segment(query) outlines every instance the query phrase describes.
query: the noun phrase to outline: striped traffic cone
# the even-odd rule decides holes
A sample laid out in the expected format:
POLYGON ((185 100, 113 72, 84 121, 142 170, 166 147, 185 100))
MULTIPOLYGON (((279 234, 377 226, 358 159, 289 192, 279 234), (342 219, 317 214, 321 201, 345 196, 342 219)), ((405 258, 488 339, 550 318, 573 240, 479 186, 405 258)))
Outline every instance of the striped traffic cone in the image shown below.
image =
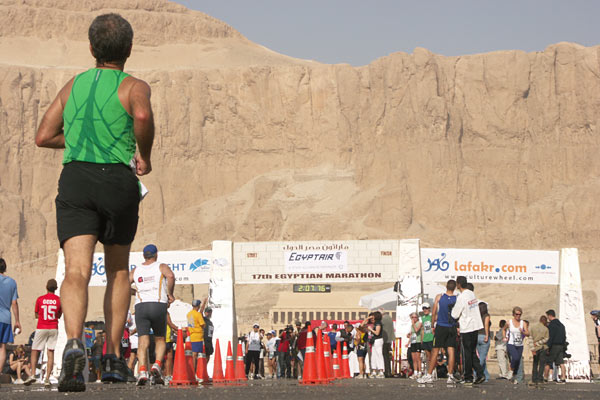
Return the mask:
POLYGON ((303 371, 303 375, 302 379, 301 384, 306 385, 313 385, 322 383, 317 376, 315 350, 312 332, 310 325, 307 328, 307 340, 306 344, 304 366, 303 371))

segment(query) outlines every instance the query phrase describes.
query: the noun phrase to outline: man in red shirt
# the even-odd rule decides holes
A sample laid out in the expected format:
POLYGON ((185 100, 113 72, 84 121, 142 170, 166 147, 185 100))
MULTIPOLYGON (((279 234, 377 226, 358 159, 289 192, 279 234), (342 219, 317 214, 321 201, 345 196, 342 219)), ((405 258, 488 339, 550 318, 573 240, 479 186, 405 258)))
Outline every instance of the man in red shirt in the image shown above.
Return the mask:
POLYGON ((36 381, 35 375, 36 367, 40 352, 46 347, 48 356, 46 374, 44 381, 44 386, 50 386, 49 378, 53 368, 54 356, 54 350, 56 345, 58 333, 58 321, 62 313, 60 302, 60 298, 53 293, 57 290, 57 281, 54 279, 49 279, 46 286, 47 293, 36 300, 35 311, 35 315, 38 320, 37 328, 35 334, 32 346, 31 357, 31 365, 32 375, 24 383, 28 385, 36 381))

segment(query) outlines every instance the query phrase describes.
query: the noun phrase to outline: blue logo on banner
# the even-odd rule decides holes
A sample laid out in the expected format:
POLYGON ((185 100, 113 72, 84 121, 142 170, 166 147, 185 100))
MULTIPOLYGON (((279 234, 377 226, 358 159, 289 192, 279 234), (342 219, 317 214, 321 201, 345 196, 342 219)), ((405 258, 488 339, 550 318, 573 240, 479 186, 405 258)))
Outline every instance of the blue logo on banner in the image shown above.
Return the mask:
POLYGON ((549 270, 553 268, 549 265, 542 264, 538 266, 535 266, 536 269, 547 270, 549 270))
POLYGON ((103 259, 103 257, 99 257, 97 261, 93 263, 92 270, 92 276, 95 275, 105 275, 106 273, 104 264, 103 259))
POLYGON ((429 265, 425 272, 428 272, 432 270, 432 268, 436 268, 432 271, 447 271, 449 268, 449 263, 448 261, 444 261, 446 257, 446 253, 441 253, 441 257, 436 259, 432 260, 428 258, 427 261, 429 265))
POLYGON ((196 271, 198 269, 204 271, 208 270, 209 268, 208 264, 209 260, 207 259, 198 259, 192 263, 191 264, 189 269, 192 271, 196 271))

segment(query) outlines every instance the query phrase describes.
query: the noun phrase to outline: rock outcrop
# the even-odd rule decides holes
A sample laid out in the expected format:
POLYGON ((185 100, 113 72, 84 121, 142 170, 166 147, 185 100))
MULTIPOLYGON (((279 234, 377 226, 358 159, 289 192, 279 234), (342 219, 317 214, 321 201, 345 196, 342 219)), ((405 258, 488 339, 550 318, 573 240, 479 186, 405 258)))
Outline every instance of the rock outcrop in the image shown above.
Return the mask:
MULTIPOLYGON (((70 1, 0 0, 0 207, 3 224, 0 234, 0 251, 21 279, 35 278, 35 289, 43 290, 43 280, 54 273, 57 247, 54 204, 61 152, 35 148, 33 137, 44 111, 70 76, 94 65, 87 45, 87 28, 95 15, 114 9, 130 20, 135 30, 134 50, 125 70, 151 83, 157 131, 152 174, 143 179, 151 194, 142 203, 139 232, 133 247, 137 251, 149 240, 171 249, 207 248, 214 239, 247 240, 361 239, 419 237, 425 246, 540 249, 580 248, 586 310, 599 304, 600 177, 599 136, 600 96, 600 48, 560 42, 540 52, 506 51, 459 57, 443 57, 417 47, 412 54, 394 53, 357 68, 346 65, 325 65, 280 55, 251 42, 229 26, 206 15, 169 2, 138 0, 70 1)), ((39 293, 22 294, 28 302, 39 293)))

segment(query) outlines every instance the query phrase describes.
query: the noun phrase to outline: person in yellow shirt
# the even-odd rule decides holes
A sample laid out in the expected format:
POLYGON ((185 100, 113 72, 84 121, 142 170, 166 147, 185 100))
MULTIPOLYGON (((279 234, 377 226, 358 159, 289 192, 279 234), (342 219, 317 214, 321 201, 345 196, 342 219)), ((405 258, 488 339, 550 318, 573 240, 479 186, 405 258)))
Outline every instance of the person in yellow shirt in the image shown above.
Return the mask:
POLYGON ((195 367, 198 353, 204 353, 204 330, 205 322, 203 316, 203 312, 206 305, 207 299, 202 302, 196 298, 192 303, 193 309, 187 314, 188 330, 192 347, 194 362, 195 367))

